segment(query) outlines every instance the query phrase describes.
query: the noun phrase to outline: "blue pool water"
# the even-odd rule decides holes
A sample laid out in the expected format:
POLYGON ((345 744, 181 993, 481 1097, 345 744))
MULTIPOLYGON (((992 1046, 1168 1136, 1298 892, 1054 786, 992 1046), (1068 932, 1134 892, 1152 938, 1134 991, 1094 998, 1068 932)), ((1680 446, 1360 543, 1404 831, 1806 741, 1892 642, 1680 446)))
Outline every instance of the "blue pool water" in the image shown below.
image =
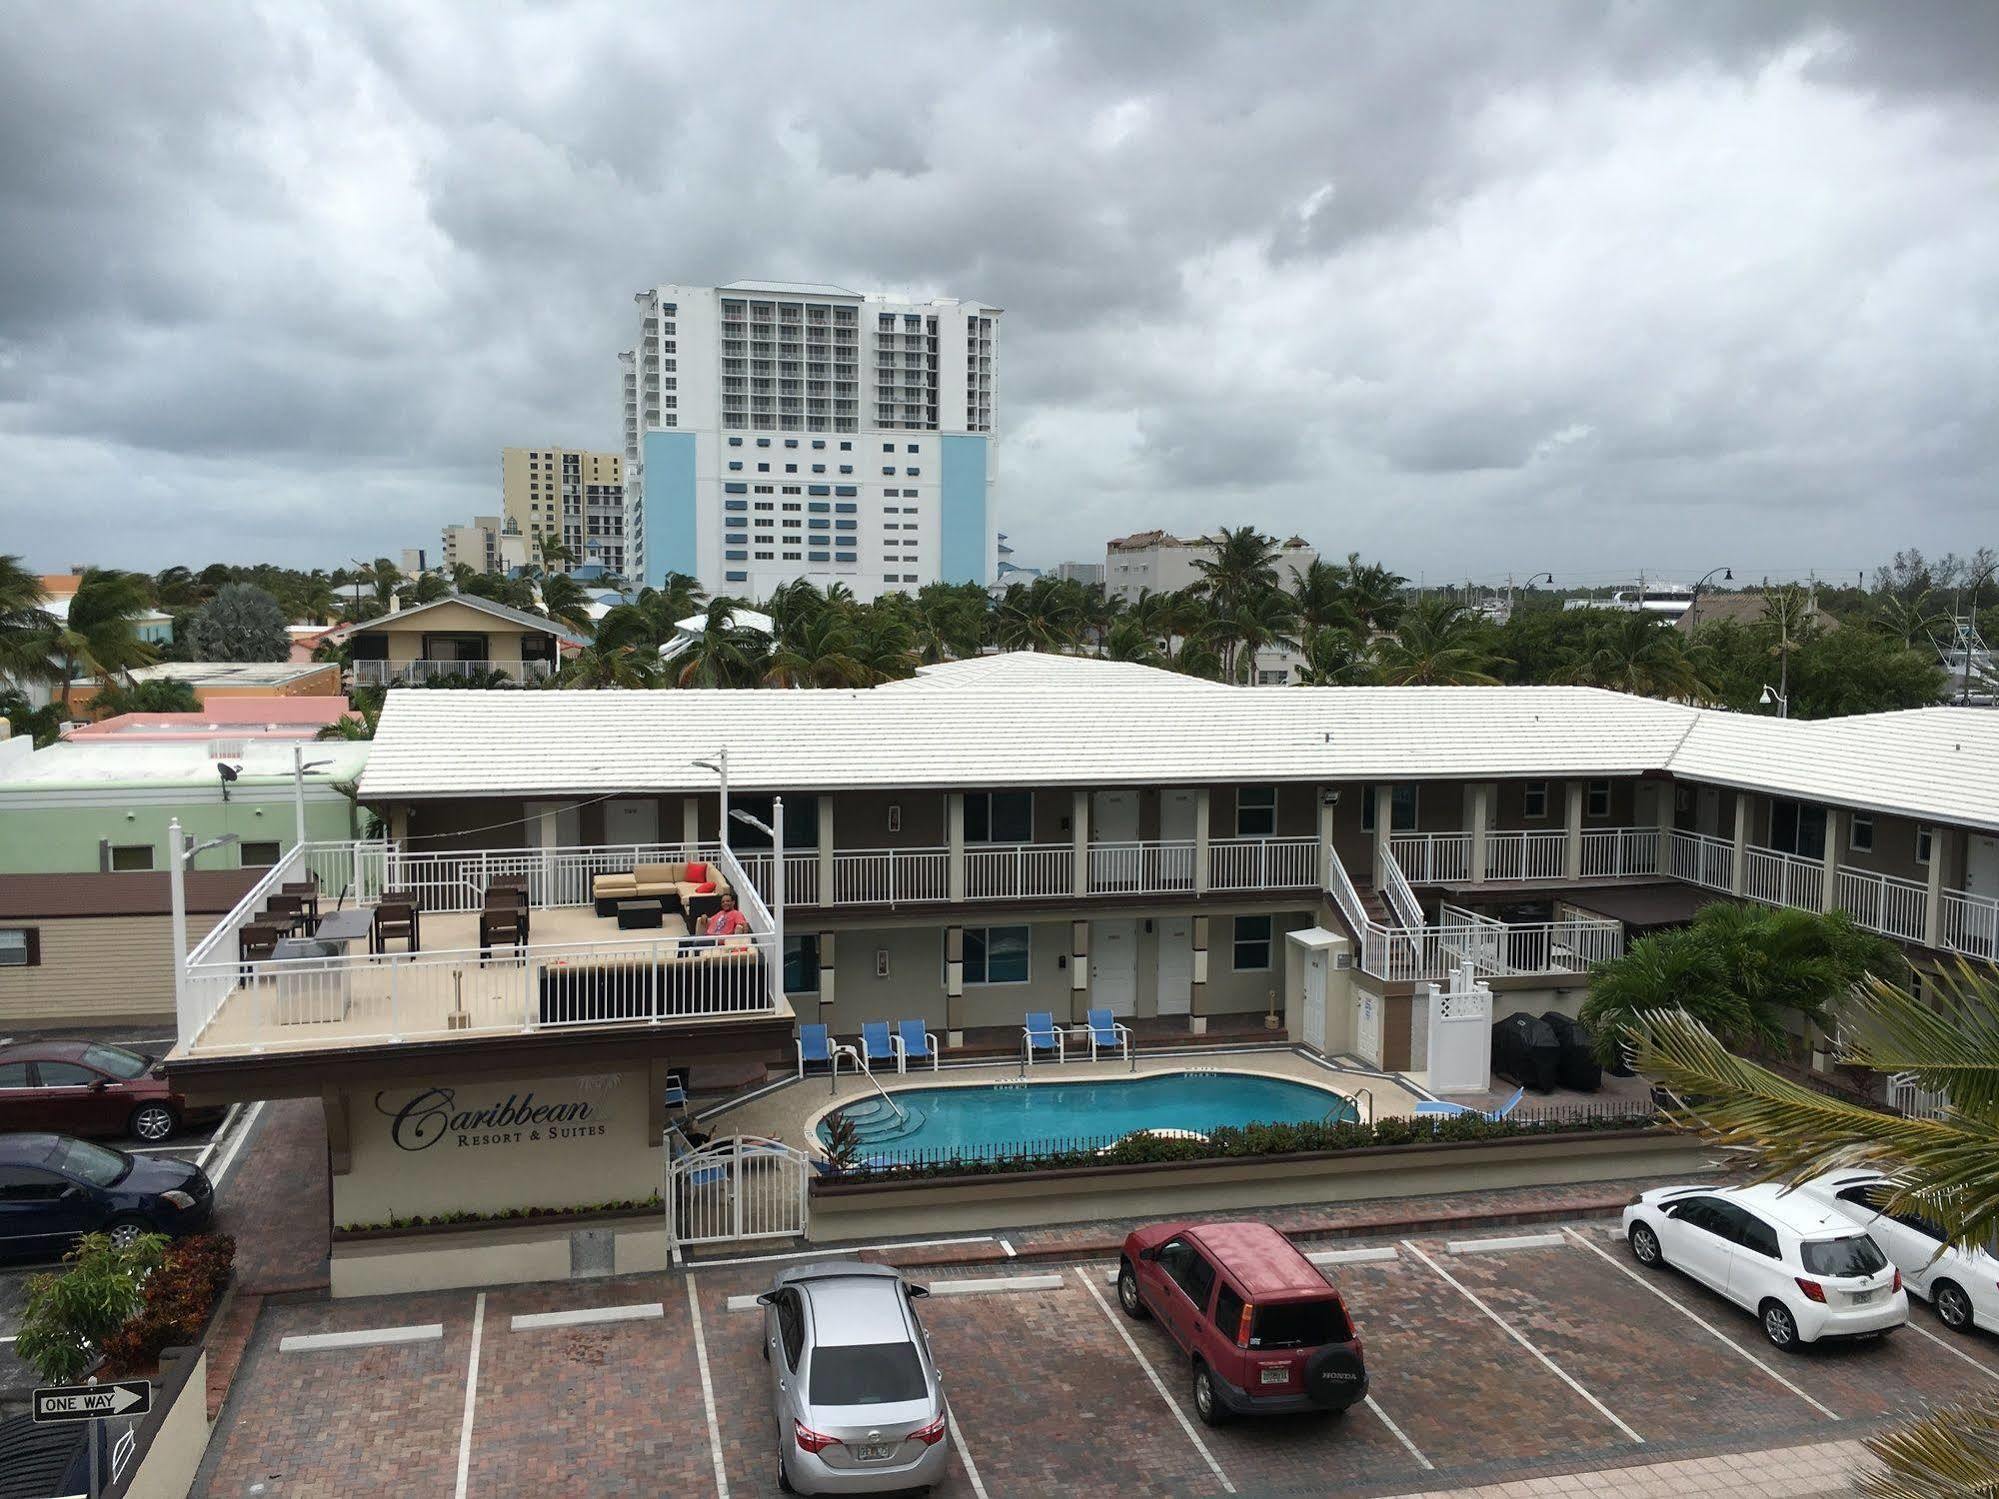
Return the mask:
MULTIPOLYGON (((863 1146, 890 1152, 988 1150, 1068 1138, 1114 1139, 1136 1130, 1168 1128, 1207 1133, 1222 1125, 1292 1122, 1358 1118, 1350 1100, 1330 1090, 1284 1079, 1228 1073, 1169 1073, 1122 1081, 1004 1083, 892 1090, 907 1119, 900 1119, 873 1093, 835 1112, 853 1118, 863 1146)), ((826 1121, 820 1121, 819 1136, 826 1140, 826 1121)))

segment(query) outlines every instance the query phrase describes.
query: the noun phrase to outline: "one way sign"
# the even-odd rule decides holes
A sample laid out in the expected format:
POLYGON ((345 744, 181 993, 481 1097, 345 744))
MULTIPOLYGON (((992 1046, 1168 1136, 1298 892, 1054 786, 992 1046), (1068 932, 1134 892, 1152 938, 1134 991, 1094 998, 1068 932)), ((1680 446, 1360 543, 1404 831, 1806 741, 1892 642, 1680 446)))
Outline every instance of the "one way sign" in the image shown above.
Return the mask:
POLYGON ((140 1416, 150 1411, 152 1385, 145 1379, 86 1385, 46 1387, 35 1389, 33 1397, 33 1420, 41 1423, 92 1420, 115 1416, 140 1416))

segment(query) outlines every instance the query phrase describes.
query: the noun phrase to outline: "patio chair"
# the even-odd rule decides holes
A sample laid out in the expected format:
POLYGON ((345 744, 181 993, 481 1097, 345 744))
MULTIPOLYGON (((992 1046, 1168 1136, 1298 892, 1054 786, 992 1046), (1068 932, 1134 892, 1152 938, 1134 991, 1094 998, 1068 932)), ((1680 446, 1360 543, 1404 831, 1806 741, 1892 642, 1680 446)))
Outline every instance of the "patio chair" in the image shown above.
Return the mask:
POLYGON ((1525 1090, 1522 1086, 1504 1103, 1489 1111, 1479 1111, 1466 1106, 1443 1100, 1423 1100, 1416 1105, 1415 1112, 1418 1116, 1447 1117, 1477 1113, 1486 1119, 1496 1121, 1506 1117, 1521 1103, 1525 1090))
POLYGON ((1058 1063, 1066 1060, 1062 1034, 1055 1026, 1051 1012, 1027 1012, 1023 1028, 1023 1046, 1026 1065, 1032 1066, 1037 1055, 1053 1050, 1058 1063))
POLYGON ((246 981, 254 976, 253 963, 274 958, 277 943, 285 933, 279 925, 252 921, 239 929, 239 957, 242 979, 246 981))
POLYGON ((420 950, 416 909, 411 905, 390 902, 378 904, 375 909, 370 934, 370 954, 387 954, 389 941, 401 940, 405 942, 407 952, 414 953, 420 950))
POLYGON ((930 1060, 934 1071, 939 1068, 939 1056, 935 1036, 926 1030, 921 1020, 904 1019, 898 1021, 894 1040, 898 1053, 898 1072, 906 1072, 910 1061, 930 1060))
POLYGON ((521 956, 527 940, 527 919, 515 906, 497 906, 488 906, 480 912, 478 923, 480 965, 486 962, 492 957, 492 948, 498 945, 510 945, 516 949, 516 955, 521 956))
POLYGON ((1127 1062, 1131 1062, 1131 1033, 1129 1027, 1117 1021, 1110 1008, 1093 1008, 1086 1011, 1086 1031, 1091 1050, 1091 1061, 1097 1060, 1099 1049, 1110 1049, 1119 1053, 1127 1062))
POLYGON ((864 1069, 872 1073, 875 1062, 894 1062, 900 1072, 900 1054, 887 1021, 869 1021, 863 1023, 858 1051, 864 1069))
POLYGON ((521 939, 524 943, 530 937, 531 909, 525 888, 501 885, 496 885, 485 890, 482 905, 482 912, 505 914, 510 912, 517 917, 521 939))
POLYGON ((261 914, 261 921, 279 926, 288 934, 303 932, 307 925, 304 899, 300 896, 279 893, 267 896, 264 910, 261 914))
POLYGON ((795 1044, 798 1056, 798 1077, 805 1077, 808 1064, 824 1064, 831 1068, 835 1065, 828 1027, 823 1024, 799 1025, 795 1044))
POLYGON ((309 877, 303 881, 283 883, 280 887, 280 894, 300 898, 306 920, 306 930, 309 935, 317 926, 320 916, 320 887, 316 877, 309 877))

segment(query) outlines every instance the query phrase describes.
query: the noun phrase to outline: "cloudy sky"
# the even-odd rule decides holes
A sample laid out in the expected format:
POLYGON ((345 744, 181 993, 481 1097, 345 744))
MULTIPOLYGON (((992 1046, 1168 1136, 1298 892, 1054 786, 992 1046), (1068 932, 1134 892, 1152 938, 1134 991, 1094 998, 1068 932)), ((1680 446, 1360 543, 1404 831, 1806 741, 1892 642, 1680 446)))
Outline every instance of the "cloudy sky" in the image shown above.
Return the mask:
POLYGON ((1003 306, 1000 508, 1023 562, 1100 558, 1108 535, 1251 521, 1434 579, 1548 570, 1579 583, 1635 573, 1854 574, 1904 545, 1963 550, 1999 540, 1999 6, 1986 3, 1540 3, 773 5, 63 4, 0 9, 0 547, 47 567, 266 559, 320 566, 436 542, 440 524, 496 507, 502 444, 618 445, 617 366, 640 286, 766 277, 978 298, 1003 306))

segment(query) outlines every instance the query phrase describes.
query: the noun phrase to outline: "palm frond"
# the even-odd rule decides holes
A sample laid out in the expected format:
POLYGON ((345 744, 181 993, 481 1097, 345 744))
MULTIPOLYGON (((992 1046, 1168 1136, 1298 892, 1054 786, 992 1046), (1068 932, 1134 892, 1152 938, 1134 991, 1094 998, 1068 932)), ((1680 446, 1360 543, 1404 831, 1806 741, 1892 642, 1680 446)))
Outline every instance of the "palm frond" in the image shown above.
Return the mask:
POLYGON ((1859 1474, 1856 1490, 1875 1499, 1995 1499, 1999 1494, 1999 1396, 1984 1395, 1958 1405, 1941 1408, 1908 1425, 1867 1440, 1866 1447, 1883 1465, 1882 1471, 1859 1474))
POLYGON ((1999 1116, 1999 968, 1977 968, 1960 958, 1953 967, 1933 976, 1924 1000, 1877 979, 1867 984, 1865 1017, 1847 1055, 1853 1063, 1885 1073, 1911 1073, 1921 1089, 1948 1093, 1956 1109, 1999 1116))

